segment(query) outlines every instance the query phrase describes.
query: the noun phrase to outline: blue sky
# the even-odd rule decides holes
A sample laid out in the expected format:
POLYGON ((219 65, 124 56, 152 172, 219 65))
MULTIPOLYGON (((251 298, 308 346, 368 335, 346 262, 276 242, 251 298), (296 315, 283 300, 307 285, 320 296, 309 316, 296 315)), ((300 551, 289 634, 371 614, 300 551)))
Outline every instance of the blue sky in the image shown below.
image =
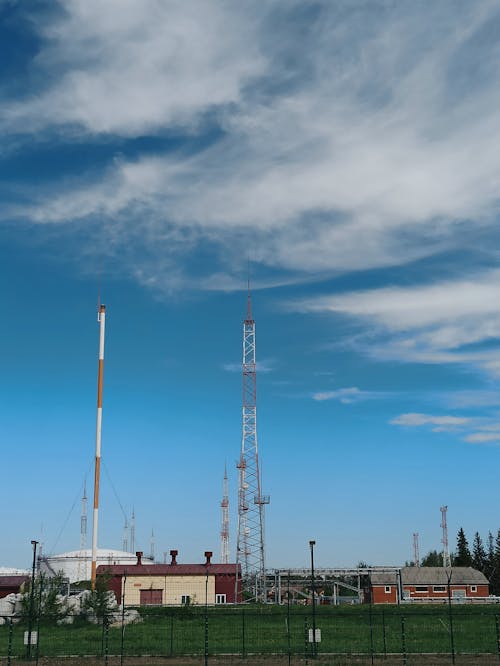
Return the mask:
POLYGON ((258 359, 258 431, 265 492, 272 496, 266 517, 267 563, 270 567, 307 565, 309 538, 316 538, 317 565, 400 564, 412 557, 412 532, 419 532, 421 553, 440 547, 440 506, 447 504, 451 544, 460 525, 467 533, 497 531, 500 425, 500 283, 498 222, 500 167, 500 83, 499 8, 497 2, 253 2, 132 0, 33 2, 0 1, 0 259, 2 303, 0 409, 2 456, 0 566, 27 566, 31 539, 40 537, 47 552, 79 548, 79 505, 84 477, 91 495, 95 418, 98 327, 95 317, 98 283, 108 309, 104 397, 101 546, 121 548, 124 511, 136 513, 136 546, 146 551, 154 528, 157 554, 177 547, 180 561, 198 561, 207 548, 220 553, 220 503, 225 462, 229 470, 232 554, 235 546, 236 468, 241 438, 241 342, 248 260, 250 264, 258 359))

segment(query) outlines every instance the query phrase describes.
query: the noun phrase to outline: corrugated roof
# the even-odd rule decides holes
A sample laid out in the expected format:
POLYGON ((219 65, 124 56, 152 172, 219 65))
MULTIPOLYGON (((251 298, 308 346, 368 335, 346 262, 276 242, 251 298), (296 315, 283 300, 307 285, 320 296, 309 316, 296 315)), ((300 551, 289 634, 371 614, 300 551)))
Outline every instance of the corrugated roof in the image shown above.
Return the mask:
MULTIPOLYGON (((401 579, 403 585, 446 585, 448 582, 448 574, 450 570, 443 567, 401 567, 401 579)), ((450 584, 463 585, 488 584, 489 581, 483 573, 471 567, 451 567, 451 573, 450 584)), ((396 583, 396 574, 375 573, 371 575, 371 581, 372 585, 388 585, 396 583)))
POLYGON ((232 564, 209 564, 208 566, 204 564, 158 564, 154 565, 142 564, 128 564, 122 565, 101 565, 97 567, 97 573, 103 573, 108 572, 114 575, 121 575, 126 574, 132 576, 164 576, 187 575, 205 575, 207 571, 213 575, 222 575, 227 574, 234 575, 237 567, 239 574, 241 569, 240 565, 232 564))
POLYGON ((16 575, 14 576, 0 576, 0 587, 18 587, 22 585, 26 581, 30 578, 26 575, 16 575))

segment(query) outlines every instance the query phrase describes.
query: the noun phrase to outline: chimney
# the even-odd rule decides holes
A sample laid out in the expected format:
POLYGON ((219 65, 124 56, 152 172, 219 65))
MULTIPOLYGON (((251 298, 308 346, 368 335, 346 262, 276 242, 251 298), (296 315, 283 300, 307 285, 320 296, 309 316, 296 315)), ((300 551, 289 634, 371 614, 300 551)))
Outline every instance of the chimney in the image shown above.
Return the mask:
POLYGON ((178 550, 170 550, 170 552, 171 560, 170 565, 177 565, 177 563, 176 558, 178 554, 178 550))
POLYGON ((213 554, 213 552, 211 551, 205 551, 204 555, 205 555, 206 560, 205 562, 205 566, 207 566, 211 564, 211 561, 210 561, 213 554))
POLYGON ((136 565, 138 566, 142 565, 142 560, 143 552, 141 551, 137 551, 136 553, 137 561, 136 565))

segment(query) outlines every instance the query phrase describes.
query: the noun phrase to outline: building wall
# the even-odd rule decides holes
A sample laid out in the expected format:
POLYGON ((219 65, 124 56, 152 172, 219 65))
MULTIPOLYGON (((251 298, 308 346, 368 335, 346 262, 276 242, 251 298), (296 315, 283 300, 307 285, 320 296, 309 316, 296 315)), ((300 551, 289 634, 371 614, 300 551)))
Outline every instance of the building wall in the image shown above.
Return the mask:
MULTIPOLYGON (((409 585, 403 585, 403 591, 405 595, 409 592, 409 598, 414 599, 441 599, 446 600, 448 597, 447 585, 443 591, 435 591, 434 588, 440 586, 428 585, 421 586, 409 585), (416 587, 427 587, 427 591, 417 591, 416 587)), ((373 603, 378 604, 386 603, 391 604, 397 603, 397 586, 393 584, 388 586, 382 585, 375 585, 372 587, 373 603), (390 592, 386 592, 386 588, 390 588, 390 592)), ((466 598, 488 597, 489 593, 489 585, 455 585, 451 584, 450 589, 453 598, 453 591, 464 592, 466 598), (475 592, 471 589, 475 587, 475 592)))
MULTIPOLYGON (((171 576, 139 576, 127 575, 125 582, 125 606, 138 606, 141 602, 140 590, 162 590, 162 605, 182 605, 182 596, 190 596, 190 604, 199 605, 205 604, 205 591, 207 583, 207 604, 215 604, 215 575, 208 575, 208 584, 205 576, 196 575, 186 576, 179 575, 171 576)), ((120 576, 122 591, 123 591, 123 580, 120 576)), ((116 592, 116 585, 111 588, 116 592)))
POLYGON ((372 588, 372 593, 373 603, 378 604, 388 603, 389 604, 397 604, 397 585, 373 585, 372 588), (386 592, 386 586, 390 591, 391 592, 386 592))

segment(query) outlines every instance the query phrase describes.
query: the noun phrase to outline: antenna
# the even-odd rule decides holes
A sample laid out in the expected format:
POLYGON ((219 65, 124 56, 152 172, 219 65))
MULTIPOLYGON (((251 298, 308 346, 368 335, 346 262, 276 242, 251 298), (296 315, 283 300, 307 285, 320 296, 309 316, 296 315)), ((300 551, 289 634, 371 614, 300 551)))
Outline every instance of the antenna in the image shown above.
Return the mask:
POLYGON ((128 521, 126 515, 125 517, 123 535, 123 537, 122 550, 126 552, 128 551, 128 521))
POLYGON ((225 466, 223 486, 223 497, 220 505, 222 510, 221 542, 221 563, 225 564, 229 563, 229 509, 228 486, 227 467, 225 466))
POLYGON ((419 550, 419 534, 420 533, 417 532, 413 533, 413 541, 414 561, 414 565, 417 567, 421 566, 420 565, 419 550))
POLYGON ((150 558, 153 562, 154 564, 155 556, 155 550, 154 535, 153 528, 151 532, 150 545, 150 558))
POLYGON ((131 552, 135 552, 135 513, 133 508, 132 513, 130 525, 130 546, 131 552))
POLYGON ((443 556, 443 567, 451 567, 451 561, 449 552, 448 539, 447 516, 447 506, 441 506, 440 509, 442 516, 441 526, 442 528, 442 534, 443 556))
POLYGON ((243 342, 242 383, 243 387, 242 434, 240 458, 237 467, 239 471, 238 494, 238 527, 236 557, 236 565, 241 564, 243 577, 247 583, 255 584, 255 598, 265 599, 265 555, 264 532, 264 506, 269 503, 269 496, 262 495, 257 438, 256 371, 256 351, 255 322, 252 318, 250 288, 248 280, 247 314, 243 324, 243 342))
POLYGON ((96 578, 97 558, 98 523, 99 489, 100 475, 101 449, 102 411, 103 376, 104 368, 105 316, 106 318, 106 306, 101 304, 99 305, 97 321, 100 325, 98 368, 97 403, 96 436, 95 469, 94 480, 93 530, 92 535, 92 553, 91 576, 91 588, 95 589, 96 578))

